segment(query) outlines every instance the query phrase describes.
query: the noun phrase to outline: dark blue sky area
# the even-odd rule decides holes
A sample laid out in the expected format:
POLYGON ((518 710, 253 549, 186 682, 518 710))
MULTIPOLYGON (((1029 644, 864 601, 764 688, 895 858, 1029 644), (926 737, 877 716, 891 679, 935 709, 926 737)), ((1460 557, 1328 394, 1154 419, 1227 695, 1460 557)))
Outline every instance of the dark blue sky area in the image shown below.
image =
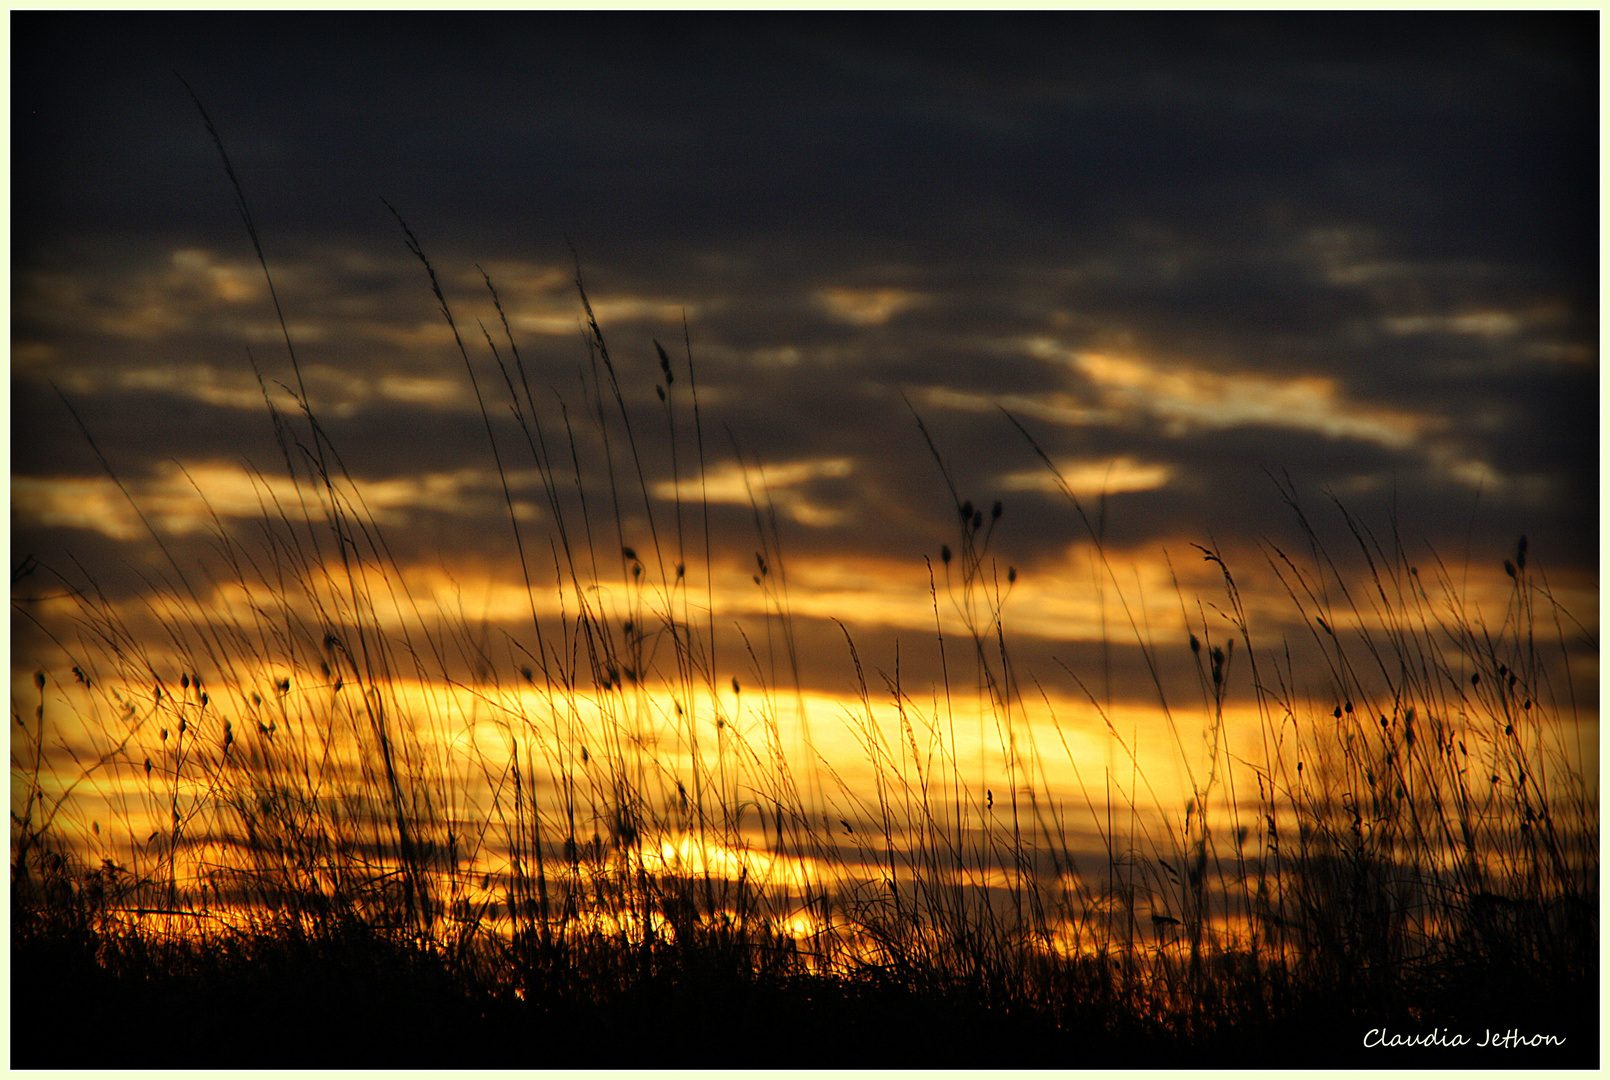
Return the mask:
POLYGON ((241 169, 287 228, 354 231, 352 205, 383 192, 439 222, 494 237, 521 226, 617 237, 748 236, 756 231, 825 226, 834 233, 925 246, 951 238, 974 247, 997 229, 1040 225, 1045 245, 1100 231, 1127 217, 1160 215, 1225 237, 1259 201, 1285 199, 1297 213, 1346 215, 1388 230, 1417 253, 1573 262, 1585 272, 1597 251, 1578 214, 1596 192, 1594 16, 1303 14, 740 15, 695 14, 282 15, 18 13, 14 78, 15 173, 26 241, 43 231, 198 227, 191 182, 208 161, 175 75, 188 79, 229 134, 241 169))
MULTIPOLYGON (((1365 515, 1405 514, 1433 542, 1503 554, 1523 530, 1560 562, 1591 573, 1598 534, 1598 13, 719 13, 273 14, 13 12, 13 473, 48 479, 93 474, 97 466, 48 385, 62 386, 129 476, 155 483, 160 463, 245 456, 268 443, 245 350, 282 378, 286 364, 216 152, 178 76, 199 94, 229 145, 318 396, 356 471, 377 481, 423 469, 485 465, 485 435, 461 398, 428 389, 463 374, 382 196, 408 217, 464 313, 488 313, 475 264, 495 274, 539 378, 568 387, 582 358, 569 279, 573 244, 631 385, 652 405, 653 339, 682 341, 684 313, 716 420, 755 461, 800 465, 793 542, 802 553, 835 558, 936 547, 946 530, 944 489, 903 400, 920 408, 967 490, 1021 509, 1001 541, 1022 564, 1055 558, 1078 530, 1068 506, 1026 477, 1039 461, 998 409, 1020 417, 1058 462, 1132 477, 1111 502, 1112 540, 1137 547, 1200 537, 1280 533, 1274 475, 1289 474, 1305 498, 1336 493, 1365 515)), ((42 551, 107 542, 15 504, 13 530, 42 551)))

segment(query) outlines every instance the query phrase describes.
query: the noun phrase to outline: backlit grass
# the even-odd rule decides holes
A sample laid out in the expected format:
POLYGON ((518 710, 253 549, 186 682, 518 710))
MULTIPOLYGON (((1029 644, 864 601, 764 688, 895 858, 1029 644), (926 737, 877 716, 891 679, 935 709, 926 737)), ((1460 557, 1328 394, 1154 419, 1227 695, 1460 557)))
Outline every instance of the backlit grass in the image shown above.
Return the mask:
POLYGON ((845 685, 826 699, 801 676, 806 627, 789 592, 789 556, 759 465, 728 444, 701 399, 694 350, 653 344, 658 371, 631 375, 618 366, 577 274, 586 363, 569 397, 533 383, 491 279, 474 335, 467 333, 416 236, 398 217, 478 400, 529 610, 517 635, 418 587, 313 409, 287 332, 293 386, 263 396, 283 457, 257 488, 266 526, 251 532, 214 522, 215 558, 203 567, 170 555, 137 605, 109 598, 79 569, 37 566, 15 592, 14 623, 35 652, 14 656, 12 756, 13 1062, 19 1065, 980 1065, 1453 1064, 1446 1050, 1384 1061, 1359 1050, 1368 1029, 1556 1032, 1567 1042, 1526 1063, 1597 1062, 1598 904, 1596 673, 1582 669, 1597 635, 1560 601, 1522 539, 1478 565, 1447 565, 1425 546, 1333 505, 1319 520, 1285 488, 1307 550, 1260 546, 1262 565, 1235 566, 1209 545, 1170 553, 1219 576, 1211 592, 1177 589, 1178 624, 1152 624, 1071 487, 1113 645, 1135 650, 1149 676, 1150 702, 1115 702, 1099 669, 1022 667, 1011 624, 1019 572, 994 553, 1011 508, 960 491, 929 422, 912 410, 908 438, 955 505, 953 537, 913 563, 927 579, 932 628, 910 645, 938 678, 908 680, 912 656, 866 656, 850 624, 837 623, 845 685), (753 562, 737 564, 708 484, 748 483, 753 562), (1278 582, 1278 609, 1248 607, 1238 577, 1278 582), (722 613, 734 582, 754 590, 743 618, 722 613), (55 601, 25 598, 49 574, 55 601))

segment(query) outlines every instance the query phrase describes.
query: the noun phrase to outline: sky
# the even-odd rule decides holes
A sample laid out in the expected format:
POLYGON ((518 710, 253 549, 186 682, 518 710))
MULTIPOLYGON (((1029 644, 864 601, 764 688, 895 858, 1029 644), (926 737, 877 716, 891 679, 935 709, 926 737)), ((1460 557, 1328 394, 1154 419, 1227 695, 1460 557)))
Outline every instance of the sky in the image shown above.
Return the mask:
MULTIPOLYGON (((584 428, 589 355, 575 282, 578 269, 616 365, 647 469, 619 541, 649 551, 648 505, 667 529, 695 458, 690 387, 697 384, 721 619, 754 616, 755 491, 771 503, 809 688, 844 690, 844 623, 871 664, 931 678, 914 643, 934 630, 930 578, 962 544, 957 501, 983 511, 994 580, 1012 574, 1006 622, 1026 667, 1094 669, 1143 698, 1148 674, 1100 580, 1132 586, 1147 633, 1180 646, 1182 610, 1219 585, 1194 543, 1223 554, 1273 637, 1292 630, 1269 553, 1306 548, 1300 504, 1339 563, 1360 561, 1337 506, 1500 604, 1518 537, 1595 635, 1598 577, 1598 13, 196 13, 12 12, 12 555, 136 601, 172 564, 213 565, 214 529, 249 538, 284 467, 264 396, 292 415, 295 376, 263 276, 192 89, 226 146, 263 245, 309 399, 414 588, 515 635, 526 618, 508 511, 467 367, 390 204, 431 260, 483 391, 519 518, 539 545, 552 523, 481 328, 509 355, 482 273, 495 284, 548 431, 561 431, 560 400, 584 428), (672 459, 656 340, 674 362, 672 459), (1113 575, 1090 573, 1090 531, 1099 531, 1113 575)), ((13 591, 49 591, 56 578, 36 573, 13 591)))

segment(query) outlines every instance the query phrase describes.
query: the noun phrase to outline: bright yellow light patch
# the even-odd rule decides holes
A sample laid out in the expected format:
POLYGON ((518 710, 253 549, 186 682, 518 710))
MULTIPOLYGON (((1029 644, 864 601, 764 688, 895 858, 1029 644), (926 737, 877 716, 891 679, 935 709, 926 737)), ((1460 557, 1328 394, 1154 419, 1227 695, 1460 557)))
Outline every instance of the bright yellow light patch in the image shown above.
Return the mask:
MULTIPOLYGON (((325 520, 329 510, 320 495, 284 476, 259 473, 230 462, 194 462, 183 465, 169 462, 160 466, 157 478, 126 485, 151 527, 166 535, 181 535, 217 528, 221 520, 259 518, 296 521, 325 520)), ((23 476, 12 478, 12 509, 21 524, 89 529, 119 540, 138 539, 146 530, 135 507, 114 481, 105 477, 40 478, 23 476)), ((341 486, 347 509, 384 524, 401 524, 405 511, 419 509, 459 514, 471 509, 479 495, 495 491, 497 479, 488 469, 464 469, 449 473, 432 473, 374 481, 344 481, 341 486)), ((537 516, 534 506, 516 503, 516 513, 525 519, 537 516)), ((526 477, 511 473, 511 483, 519 484, 526 477)))
POLYGON ((461 378, 428 377, 395 375, 383 375, 377 380, 376 387, 379 396, 391 400, 420 405, 469 404, 473 399, 470 389, 461 378))
POLYGON ((854 473, 854 462, 847 458, 830 458, 749 466, 734 460, 710 467, 704 476, 656 483, 652 491, 662 500, 705 501, 745 506, 769 502, 803 525, 823 527, 839 523, 844 516, 841 512, 817 505, 794 488, 813 479, 846 477, 854 473))
POLYGON ((927 298, 922 294, 898 288, 857 289, 843 288, 831 288, 818 291, 817 299, 833 318, 856 325, 865 326, 883 325, 899 313, 927 303, 927 298))
MULTIPOLYGON (((679 299, 624 296, 595 296, 588 297, 595 317, 607 332, 612 323, 639 322, 662 322, 680 325, 685 317, 692 320, 702 311, 700 307, 679 299)), ((573 292, 567 291, 548 296, 535 305, 525 304, 519 314, 510 314, 510 325, 517 330, 550 336, 580 336, 585 330, 584 314, 579 310, 573 292)))
POLYGON ((1075 498, 1094 498, 1102 495, 1150 490, 1166 485, 1174 473, 1170 466, 1160 463, 1142 463, 1126 455, 1101 461, 1064 461, 1056 464, 1063 482, 1043 468, 1008 474, 1002 478, 1003 486, 1010 490, 1034 490, 1061 494, 1064 482, 1075 498))
POLYGON ((1095 385, 1109 405, 1121 410, 1152 413, 1182 431, 1193 425, 1221 428, 1250 423, 1310 430, 1332 437, 1358 438, 1392 448, 1405 448, 1436 425, 1434 418, 1348 402, 1331 379, 1315 375, 1278 379, 1254 373, 1222 373, 1181 366, 1159 366, 1141 360, 1104 354, 1062 351, 1055 344, 1043 340, 1032 343, 1030 349, 1042 356, 1062 356, 1095 385))
POLYGON ((12 511, 18 524, 93 530, 117 540, 128 540, 140 537, 142 530, 137 515, 113 482, 107 478, 79 477, 52 479, 20 476, 12 478, 12 511))

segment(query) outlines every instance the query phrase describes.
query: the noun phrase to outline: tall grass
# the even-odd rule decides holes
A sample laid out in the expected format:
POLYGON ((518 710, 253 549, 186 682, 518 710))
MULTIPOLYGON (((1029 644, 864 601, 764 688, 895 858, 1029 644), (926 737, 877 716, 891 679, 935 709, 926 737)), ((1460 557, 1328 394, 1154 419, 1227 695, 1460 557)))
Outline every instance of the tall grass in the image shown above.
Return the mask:
POLYGON ((263 384, 288 486, 261 474, 263 527, 249 536, 215 521, 213 564, 203 570, 172 555, 135 608, 100 593, 89 575, 59 573, 73 606, 66 617, 13 601, 49 648, 19 666, 12 744, 12 939, 26 958, 63 941, 81 942, 102 972, 191 971, 276 956, 298 942, 318 958, 383 947, 426 980, 495 1002, 626 1009, 643 987, 763 986, 808 997, 872 987, 927 1003, 970 1002, 990 1016, 1032 1017, 1052 1041, 1106 1039, 1115 1054, 1239 1052, 1323 1023, 1501 1023, 1513 992, 1556 1003, 1597 985, 1597 764, 1581 742, 1597 714, 1568 643, 1585 637, 1521 542, 1505 564, 1510 593, 1498 613, 1466 601, 1461 569, 1336 507, 1327 531, 1284 489, 1308 550, 1261 549, 1285 610, 1250 611, 1230 562, 1206 546, 1193 552, 1221 574, 1217 595, 1180 595, 1182 633, 1157 639, 1121 579, 1098 524, 1062 482, 1088 531, 1098 588, 1143 661, 1189 780, 1183 800, 1145 775, 1135 736, 1088 672, 1020 670, 1008 617, 1018 573, 994 554, 1005 508, 965 497, 924 419, 911 414, 954 504, 955 537, 928 561, 937 683, 908 686, 897 655, 870 672, 852 630, 841 624, 849 706, 830 718, 808 706, 782 536, 757 465, 750 465, 754 563, 741 570, 726 556, 706 484, 715 452, 691 351, 654 344, 657 374, 618 364, 577 273, 586 363, 570 399, 533 381, 490 276, 471 340, 421 242, 397 219, 453 337, 478 404, 530 610, 524 632, 501 635, 414 589, 299 381, 287 412, 263 384), (1129 767, 1102 773, 1075 752, 1052 695, 1080 697, 1129 767), (728 628, 716 594, 742 573, 759 593, 763 616, 728 628), (829 756, 812 735, 841 724, 860 747, 861 761, 829 756), (522 510, 522 477, 533 476, 540 515, 522 510), (1167 675, 1187 656, 1186 689, 1167 675))

